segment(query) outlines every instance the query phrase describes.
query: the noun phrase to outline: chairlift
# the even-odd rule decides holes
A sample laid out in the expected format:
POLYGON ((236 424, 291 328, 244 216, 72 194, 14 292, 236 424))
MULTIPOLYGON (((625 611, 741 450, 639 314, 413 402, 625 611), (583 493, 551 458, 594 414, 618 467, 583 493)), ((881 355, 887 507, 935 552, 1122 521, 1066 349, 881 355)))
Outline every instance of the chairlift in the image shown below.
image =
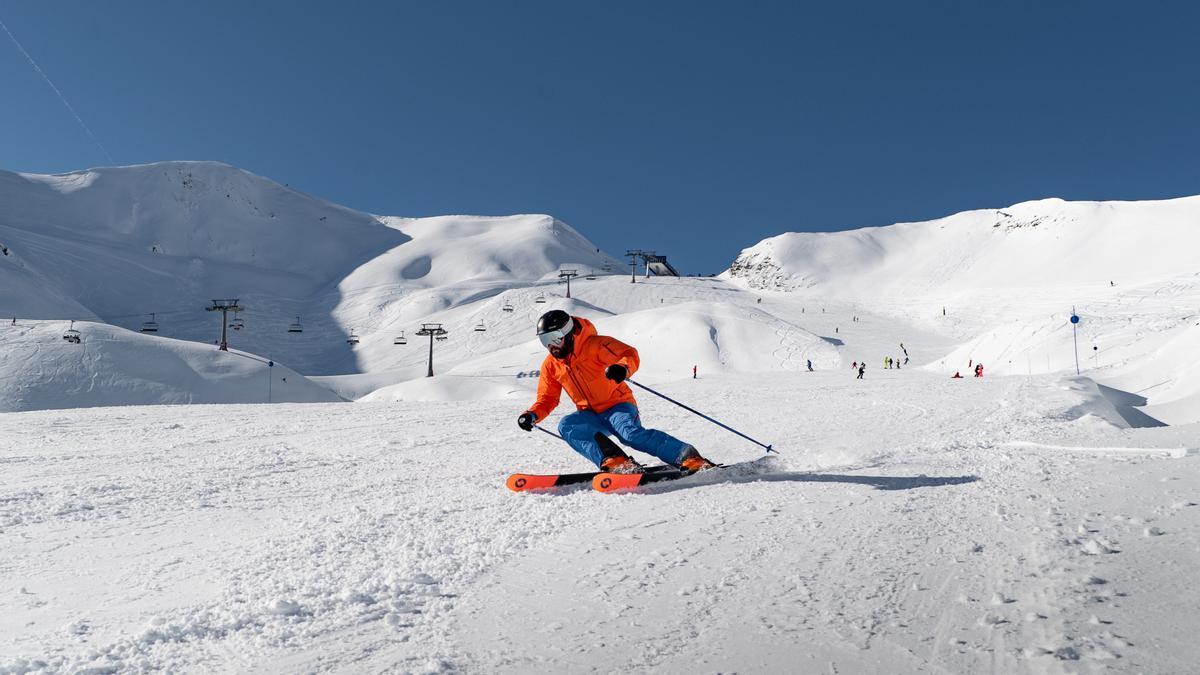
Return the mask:
POLYGON ((514 311, 514 307, 509 303, 506 301, 502 307, 502 311, 510 313, 514 311))
POLYGON ((394 345, 403 345, 407 344, 407 340, 404 334, 404 331, 401 331, 399 335, 394 338, 394 345))
POLYGON ((535 303, 539 304, 543 304, 547 301, 546 300, 543 293, 539 293, 537 297, 535 299, 535 303))
POLYGON ((159 327, 155 320, 155 313, 149 313, 150 321, 144 322, 141 327, 140 331, 144 333, 154 333, 158 332, 159 327))
POLYGON ((241 330, 244 326, 244 320, 240 318, 236 317, 229 322, 229 327, 235 330, 241 330))
POLYGON ((298 315, 295 322, 289 325, 288 330, 289 333, 299 333, 303 332, 303 328, 300 322, 300 318, 298 315))
POLYGON ((81 332, 73 328, 74 321, 72 320, 68 329, 64 332, 63 338, 66 342, 74 344, 81 344, 81 332))
POLYGON ((482 321, 473 328, 477 332, 486 332, 486 327, 485 325, 482 321))
POLYGON ((355 333, 352 328, 352 330, 346 341, 352 345, 356 345, 360 343, 360 339, 355 333))
POLYGON ((439 335, 434 338, 438 341, 446 341, 448 338, 448 336, 443 335, 439 335))

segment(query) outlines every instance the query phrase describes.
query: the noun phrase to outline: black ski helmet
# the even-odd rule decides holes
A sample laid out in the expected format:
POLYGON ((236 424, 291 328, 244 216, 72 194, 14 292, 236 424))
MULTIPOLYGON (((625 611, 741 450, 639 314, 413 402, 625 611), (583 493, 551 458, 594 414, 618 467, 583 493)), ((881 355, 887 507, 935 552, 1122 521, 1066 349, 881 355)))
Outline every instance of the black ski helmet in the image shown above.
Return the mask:
POLYGON ((563 310, 551 310, 538 319, 537 334, 542 345, 548 349, 553 356, 561 358, 573 352, 574 333, 578 330, 578 324, 563 310))
POLYGON ((545 313, 538 319, 536 331, 538 335, 560 330, 572 323, 570 315, 566 312, 560 309, 554 309, 545 313))

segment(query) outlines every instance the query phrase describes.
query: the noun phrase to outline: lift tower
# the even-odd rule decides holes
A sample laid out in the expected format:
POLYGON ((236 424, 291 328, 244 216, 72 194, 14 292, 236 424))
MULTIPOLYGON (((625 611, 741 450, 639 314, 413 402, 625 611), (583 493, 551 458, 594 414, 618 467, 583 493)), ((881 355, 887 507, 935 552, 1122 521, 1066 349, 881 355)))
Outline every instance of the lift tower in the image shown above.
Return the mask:
POLYGON ((575 270, 561 270, 559 275, 560 280, 565 279, 567 284, 566 293, 566 298, 571 299, 570 286, 570 282, 571 278, 578 276, 578 272, 575 270))
POLYGON ((228 351, 227 338, 227 327, 228 325, 227 316, 230 311, 236 313, 245 309, 238 304, 238 299, 214 299, 212 306, 207 307, 205 311, 220 311, 222 314, 222 328, 219 349, 224 351, 228 351))
POLYGON ((429 336, 430 342, 427 377, 433 377, 433 347, 434 339, 445 340, 448 333, 440 323, 423 323, 421 329, 417 331, 416 335, 429 336))

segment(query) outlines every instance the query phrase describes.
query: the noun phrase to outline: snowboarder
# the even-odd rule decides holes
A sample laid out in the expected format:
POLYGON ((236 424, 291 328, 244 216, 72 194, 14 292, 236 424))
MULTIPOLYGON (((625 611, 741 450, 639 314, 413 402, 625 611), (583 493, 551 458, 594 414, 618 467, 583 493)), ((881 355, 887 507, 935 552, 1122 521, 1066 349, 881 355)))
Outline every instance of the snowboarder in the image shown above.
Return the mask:
POLYGON ((624 444, 653 456, 688 473, 709 469, 716 465, 700 455, 693 446, 661 431, 643 428, 632 390, 623 381, 638 369, 640 362, 637 350, 612 337, 599 335, 593 323, 560 310, 552 310, 539 317, 536 330, 539 339, 549 352, 541 365, 536 402, 517 418, 518 427, 531 432, 537 420, 543 420, 556 408, 564 387, 578 410, 563 417, 558 426, 559 433, 572 448, 606 472, 617 473, 641 473, 643 468, 606 435, 615 434, 624 444))
POLYGON ((951 379, 963 379, 960 373, 957 370, 953 376, 951 376, 951 379))

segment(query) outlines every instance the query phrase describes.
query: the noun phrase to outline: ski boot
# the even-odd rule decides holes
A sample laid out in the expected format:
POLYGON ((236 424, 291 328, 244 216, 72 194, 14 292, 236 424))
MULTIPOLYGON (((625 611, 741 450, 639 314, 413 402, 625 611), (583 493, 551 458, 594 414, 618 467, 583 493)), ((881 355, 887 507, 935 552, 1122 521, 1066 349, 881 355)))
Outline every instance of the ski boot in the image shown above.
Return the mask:
POLYGON ((628 456, 623 453, 620 455, 612 455, 604 458, 599 467, 602 472, 620 474, 635 474, 644 472, 644 467, 628 456))
POLYGON ((624 474, 644 473, 644 467, 628 456, 612 439, 601 433, 596 433, 594 437, 601 449, 604 455, 599 467, 602 472, 624 474))
POLYGON ((689 448, 684 457, 678 464, 678 468, 683 472, 687 474, 693 474, 698 472, 716 468, 717 465, 703 457, 693 448, 689 448))

